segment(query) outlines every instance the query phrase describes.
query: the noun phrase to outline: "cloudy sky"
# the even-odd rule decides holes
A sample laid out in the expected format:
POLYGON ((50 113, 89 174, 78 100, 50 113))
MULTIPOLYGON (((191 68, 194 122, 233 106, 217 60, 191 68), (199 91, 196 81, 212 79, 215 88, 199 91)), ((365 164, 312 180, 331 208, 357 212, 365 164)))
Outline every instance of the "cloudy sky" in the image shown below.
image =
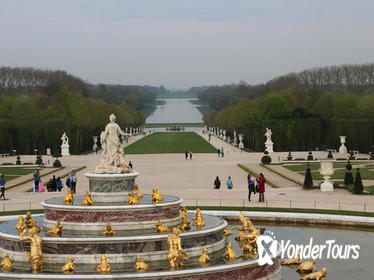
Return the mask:
POLYGON ((58 0, 0 0, 0 66, 28 66, 52 69, 62 69, 92 83, 107 83, 164 85, 169 88, 187 88, 191 86, 233 83, 244 81, 253 84, 264 82, 276 76, 312 67, 336 64, 350 64, 374 62, 374 0, 180 0, 100 0, 58 0))

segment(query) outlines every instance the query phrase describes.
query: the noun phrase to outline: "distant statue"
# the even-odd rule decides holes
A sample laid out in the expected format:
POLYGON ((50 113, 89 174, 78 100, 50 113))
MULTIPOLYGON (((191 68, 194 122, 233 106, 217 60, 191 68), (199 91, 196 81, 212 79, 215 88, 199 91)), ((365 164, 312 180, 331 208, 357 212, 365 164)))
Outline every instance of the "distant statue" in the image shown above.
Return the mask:
POLYGON ((270 141, 271 142, 272 131, 270 129, 266 128, 266 132, 265 135, 267 139, 266 142, 270 141))
POLYGON ((64 132, 61 138, 62 142, 62 144, 63 146, 68 145, 69 145, 68 141, 69 143, 69 138, 67 137, 66 132, 64 132))
POLYGON ((270 129, 266 128, 266 133, 264 134, 266 137, 267 138, 265 142, 265 150, 270 153, 274 152, 273 148, 273 144, 274 144, 271 139, 272 133, 272 131, 270 129))
POLYGON ((109 118, 110 122, 105 128, 105 130, 101 133, 100 138, 101 143, 103 152, 101 156, 101 160, 99 166, 96 166, 95 173, 100 174, 106 173, 111 174, 127 173, 131 172, 131 168, 128 165, 124 159, 125 155, 123 149, 120 149, 120 135, 129 136, 129 134, 124 133, 116 122, 116 118, 114 114, 111 114, 109 118))

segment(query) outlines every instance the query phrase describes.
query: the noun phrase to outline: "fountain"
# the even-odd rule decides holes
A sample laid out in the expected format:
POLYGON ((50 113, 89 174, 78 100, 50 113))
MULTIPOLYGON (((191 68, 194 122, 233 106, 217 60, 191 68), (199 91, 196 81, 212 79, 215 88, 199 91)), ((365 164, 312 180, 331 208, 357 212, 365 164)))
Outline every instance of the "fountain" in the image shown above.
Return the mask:
MULTIPOLYGON (((228 244, 235 243, 234 238, 227 236, 227 222, 219 217, 203 214, 197 208, 196 212, 189 212, 181 205, 183 200, 177 196, 159 194, 157 187, 153 189, 153 194, 142 194, 135 182, 138 172, 131 171, 124 160, 124 155, 120 147, 118 135, 126 135, 115 122, 115 115, 110 115, 110 122, 100 136, 103 151, 100 163, 93 173, 84 174, 89 178, 89 189, 91 194, 73 196, 70 191, 65 197, 47 199, 42 204, 45 214, 33 217, 29 213, 24 221, 22 216, 17 220, 11 220, 0 225, 0 255, 7 254, 7 269, 0 273, 0 279, 172 279, 262 279, 277 280, 281 279, 281 269, 277 255, 272 257, 272 263, 259 266, 257 247, 252 243, 259 237, 259 232, 248 219, 241 215, 242 233, 252 240, 250 244, 244 240, 243 247, 250 251, 252 257, 233 259, 226 257, 234 253, 228 244)), ((237 250, 237 254, 241 256, 241 250, 237 250)))

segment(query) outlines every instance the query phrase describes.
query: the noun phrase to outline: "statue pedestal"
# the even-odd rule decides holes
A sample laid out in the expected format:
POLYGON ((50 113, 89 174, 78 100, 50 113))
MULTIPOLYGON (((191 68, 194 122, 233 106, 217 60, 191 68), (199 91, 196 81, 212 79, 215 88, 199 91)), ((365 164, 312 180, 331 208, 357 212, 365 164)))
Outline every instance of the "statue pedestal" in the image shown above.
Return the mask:
POLYGON ((339 153, 342 154, 346 154, 348 153, 347 150, 346 146, 344 145, 345 143, 346 136, 340 136, 341 147, 340 145, 339 149, 339 153))
POLYGON ((273 142, 265 142, 265 150, 269 152, 269 153, 273 153, 274 152, 273 147, 273 142))
POLYGON ((125 203, 128 199, 130 192, 135 189, 135 178, 140 174, 137 172, 130 172, 132 173, 116 174, 106 174, 86 173, 85 176, 87 176, 89 180, 89 191, 94 202, 107 202, 114 203, 118 202, 125 203))
POLYGON ((320 190, 323 192, 332 192, 334 188, 332 183, 330 180, 330 179, 334 172, 333 166, 333 162, 330 160, 322 160, 320 163, 321 167, 320 169, 320 173, 323 177, 324 178, 324 182, 320 185, 320 190))
POLYGON ((333 189, 333 185, 329 179, 325 178, 324 177, 325 181, 320 185, 320 188, 321 192, 333 192, 334 188, 333 189))
POLYGON ((63 145, 61 145, 61 155, 64 156, 68 156, 70 155, 69 148, 70 146, 67 144, 63 145))

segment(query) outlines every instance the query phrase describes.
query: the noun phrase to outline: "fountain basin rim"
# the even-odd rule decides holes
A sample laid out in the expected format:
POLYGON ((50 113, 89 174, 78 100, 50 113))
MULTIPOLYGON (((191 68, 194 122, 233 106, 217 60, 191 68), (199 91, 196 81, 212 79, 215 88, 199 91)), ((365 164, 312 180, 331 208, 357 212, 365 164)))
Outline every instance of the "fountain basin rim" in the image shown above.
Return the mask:
MULTIPOLYGON (((47 200, 41 202, 41 206, 43 206, 43 208, 51 209, 68 210, 99 210, 103 211, 118 210, 140 210, 156 208, 164 208, 168 206, 174 206, 177 204, 181 204, 184 200, 175 196, 174 197, 178 198, 178 200, 170 202, 164 202, 153 204, 147 204, 125 205, 127 204, 121 205, 98 205, 84 206, 74 205, 54 204, 46 203, 47 200)), ((61 199, 62 201, 62 196, 61 199)))
POLYGON ((104 173, 100 174, 96 173, 88 172, 84 174, 87 177, 91 179, 131 179, 136 177, 140 175, 140 173, 135 171, 134 171, 130 173, 104 173))

